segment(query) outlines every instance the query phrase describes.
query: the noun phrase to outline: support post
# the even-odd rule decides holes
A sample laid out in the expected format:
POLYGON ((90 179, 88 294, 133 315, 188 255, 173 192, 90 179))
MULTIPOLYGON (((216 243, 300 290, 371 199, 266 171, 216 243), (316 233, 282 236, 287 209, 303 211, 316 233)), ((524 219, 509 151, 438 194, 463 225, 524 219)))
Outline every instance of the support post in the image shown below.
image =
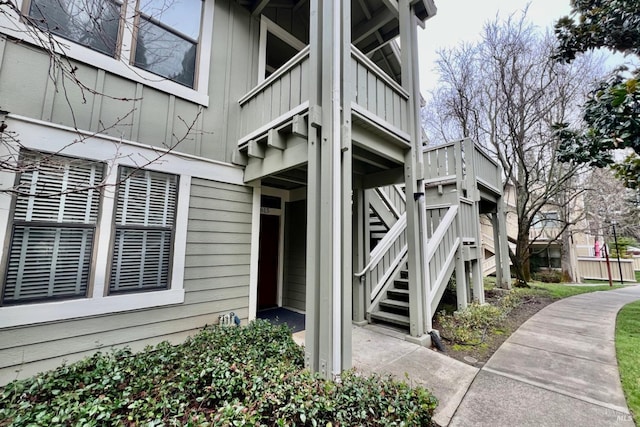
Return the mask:
POLYGON ((471 269, 473 288, 473 296, 474 300, 481 304, 484 304, 485 300, 483 282, 481 262, 479 258, 475 258, 477 259, 471 261, 471 269))
POLYGON ((326 378, 331 378, 351 366, 351 297, 352 293, 351 242, 351 169, 350 130, 343 133, 345 116, 350 124, 350 111, 344 112, 342 78, 346 65, 342 63, 344 33, 350 31, 342 25, 350 26, 350 19, 343 16, 350 4, 344 5, 334 0, 310 0, 310 82, 310 108, 320 112, 319 123, 310 119, 309 126, 308 155, 307 291, 306 295, 307 327, 305 347, 305 363, 308 368, 319 373, 326 378), (348 138, 346 154, 341 151, 348 138))
MULTIPOLYGON (((462 240, 461 238, 456 251, 455 266, 456 289, 457 305, 457 309, 461 310, 467 307, 469 301, 468 288, 467 275, 466 273, 462 240)), ((456 218, 457 235, 462 238, 462 217, 458 211, 456 218)))
POLYGON ((341 142, 337 147, 337 159, 340 163, 342 184, 336 189, 341 191, 341 232, 335 237, 341 246, 342 279, 339 283, 340 296, 337 305, 341 305, 340 357, 338 369, 337 373, 352 366, 352 335, 353 305, 352 282, 354 278, 352 256, 353 250, 352 231, 354 212, 353 208, 352 157, 351 88, 353 87, 351 67, 351 1, 342 1, 334 3, 334 8, 338 7, 335 3, 341 4, 341 10, 334 11, 340 24, 341 41, 338 50, 337 58, 341 67, 338 77, 340 84, 340 98, 337 110, 341 126, 336 133, 341 142))
POLYGON ((490 217, 493 235, 494 249, 493 247, 495 266, 496 286, 502 289, 504 284, 503 275, 503 271, 501 263, 501 255, 502 251, 501 244, 501 240, 499 225, 499 217, 496 212, 492 212, 490 217))
POLYGON ((496 272, 500 271, 499 281, 497 279, 497 286, 503 289, 511 289, 511 277, 510 268, 509 247, 507 227, 507 220, 504 202, 504 197, 498 198, 496 213, 492 215, 492 219, 494 232, 494 243, 496 266, 496 272))
POLYGON ((401 51, 401 64, 402 86, 411 96, 408 115, 411 140, 411 147, 405 155, 404 164, 404 172, 406 199, 407 229, 409 293, 410 333, 409 340, 427 343, 428 338, 425 334, 427 305, 425 296, 428 285, 424 282, 425 278, 424 254, 425 238, 421 225, 422 221, 420 215, 427 215, 418 200, 424 197, 424 186, 423 181, 421 131, 419 121, 420 97, 418 79, 418 65, 416 27, 416 23, 409 0, 399 0, 398 4, 399 16, 401 51))

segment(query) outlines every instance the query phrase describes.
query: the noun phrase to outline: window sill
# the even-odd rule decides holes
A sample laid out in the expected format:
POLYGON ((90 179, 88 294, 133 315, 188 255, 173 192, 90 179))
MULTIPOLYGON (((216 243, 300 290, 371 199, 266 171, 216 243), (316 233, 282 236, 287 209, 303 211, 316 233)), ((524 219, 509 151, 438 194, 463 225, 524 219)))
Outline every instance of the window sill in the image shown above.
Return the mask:
POLYGON ((185 293, 183 289, 110 296, 99 298, 94 298, 12 306, 0 307, 0 328, 14 327, 40 323, 57 321, 129 311, 183 303, 185 293))

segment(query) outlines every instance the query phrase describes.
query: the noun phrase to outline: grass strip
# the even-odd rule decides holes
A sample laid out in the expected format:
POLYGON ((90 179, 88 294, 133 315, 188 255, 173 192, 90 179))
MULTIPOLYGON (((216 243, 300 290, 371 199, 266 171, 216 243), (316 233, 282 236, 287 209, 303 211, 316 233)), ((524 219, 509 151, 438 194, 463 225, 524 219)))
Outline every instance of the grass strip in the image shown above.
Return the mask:
POLYGON ((634 418, 636 424, 640 421, 639 417, 640 413, 640 352, 637 350, 640 349, 640 301, 636 301, 623 307, 618 314, 616 324, 616 352, 622 385, 628 406, 634 418))

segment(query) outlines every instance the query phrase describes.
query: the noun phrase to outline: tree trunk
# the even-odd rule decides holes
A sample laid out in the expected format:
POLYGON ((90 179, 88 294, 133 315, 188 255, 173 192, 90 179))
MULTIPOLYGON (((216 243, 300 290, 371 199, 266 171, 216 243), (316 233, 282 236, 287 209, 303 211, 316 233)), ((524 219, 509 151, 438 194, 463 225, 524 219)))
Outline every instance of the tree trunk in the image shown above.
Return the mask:
POLYGON ((580 278, 577 272, 577 260, 573 248, 571 234, 567 231, 563 232, 561 238, 562 243, 561 256, 562 280, 563 282, 572 283, 580 283, 580 278))

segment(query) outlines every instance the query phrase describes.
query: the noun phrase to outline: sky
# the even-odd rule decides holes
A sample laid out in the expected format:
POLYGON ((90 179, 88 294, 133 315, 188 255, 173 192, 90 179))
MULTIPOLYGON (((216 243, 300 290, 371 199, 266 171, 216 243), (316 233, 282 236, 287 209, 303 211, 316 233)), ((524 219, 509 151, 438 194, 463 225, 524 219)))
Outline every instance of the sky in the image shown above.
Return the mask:
POLYGON ((527 16, 535 25, 541 28, 552 27, 557 18, 570 14, 570 0, 434 0, 438 9, 436 16, 425 22, 426 28, 418 31, 420 66, 420 78, 421 92, 425 95, 437 84, 437 77, 433 69, 435 67, 436 53, 438 49, 455 47, 462 42, 472 42, 478 40, 485 22, 495 19, 497 14, 501 18, 506 18, 515 12, 519 16, 520 12, 529 4, 527 16))

